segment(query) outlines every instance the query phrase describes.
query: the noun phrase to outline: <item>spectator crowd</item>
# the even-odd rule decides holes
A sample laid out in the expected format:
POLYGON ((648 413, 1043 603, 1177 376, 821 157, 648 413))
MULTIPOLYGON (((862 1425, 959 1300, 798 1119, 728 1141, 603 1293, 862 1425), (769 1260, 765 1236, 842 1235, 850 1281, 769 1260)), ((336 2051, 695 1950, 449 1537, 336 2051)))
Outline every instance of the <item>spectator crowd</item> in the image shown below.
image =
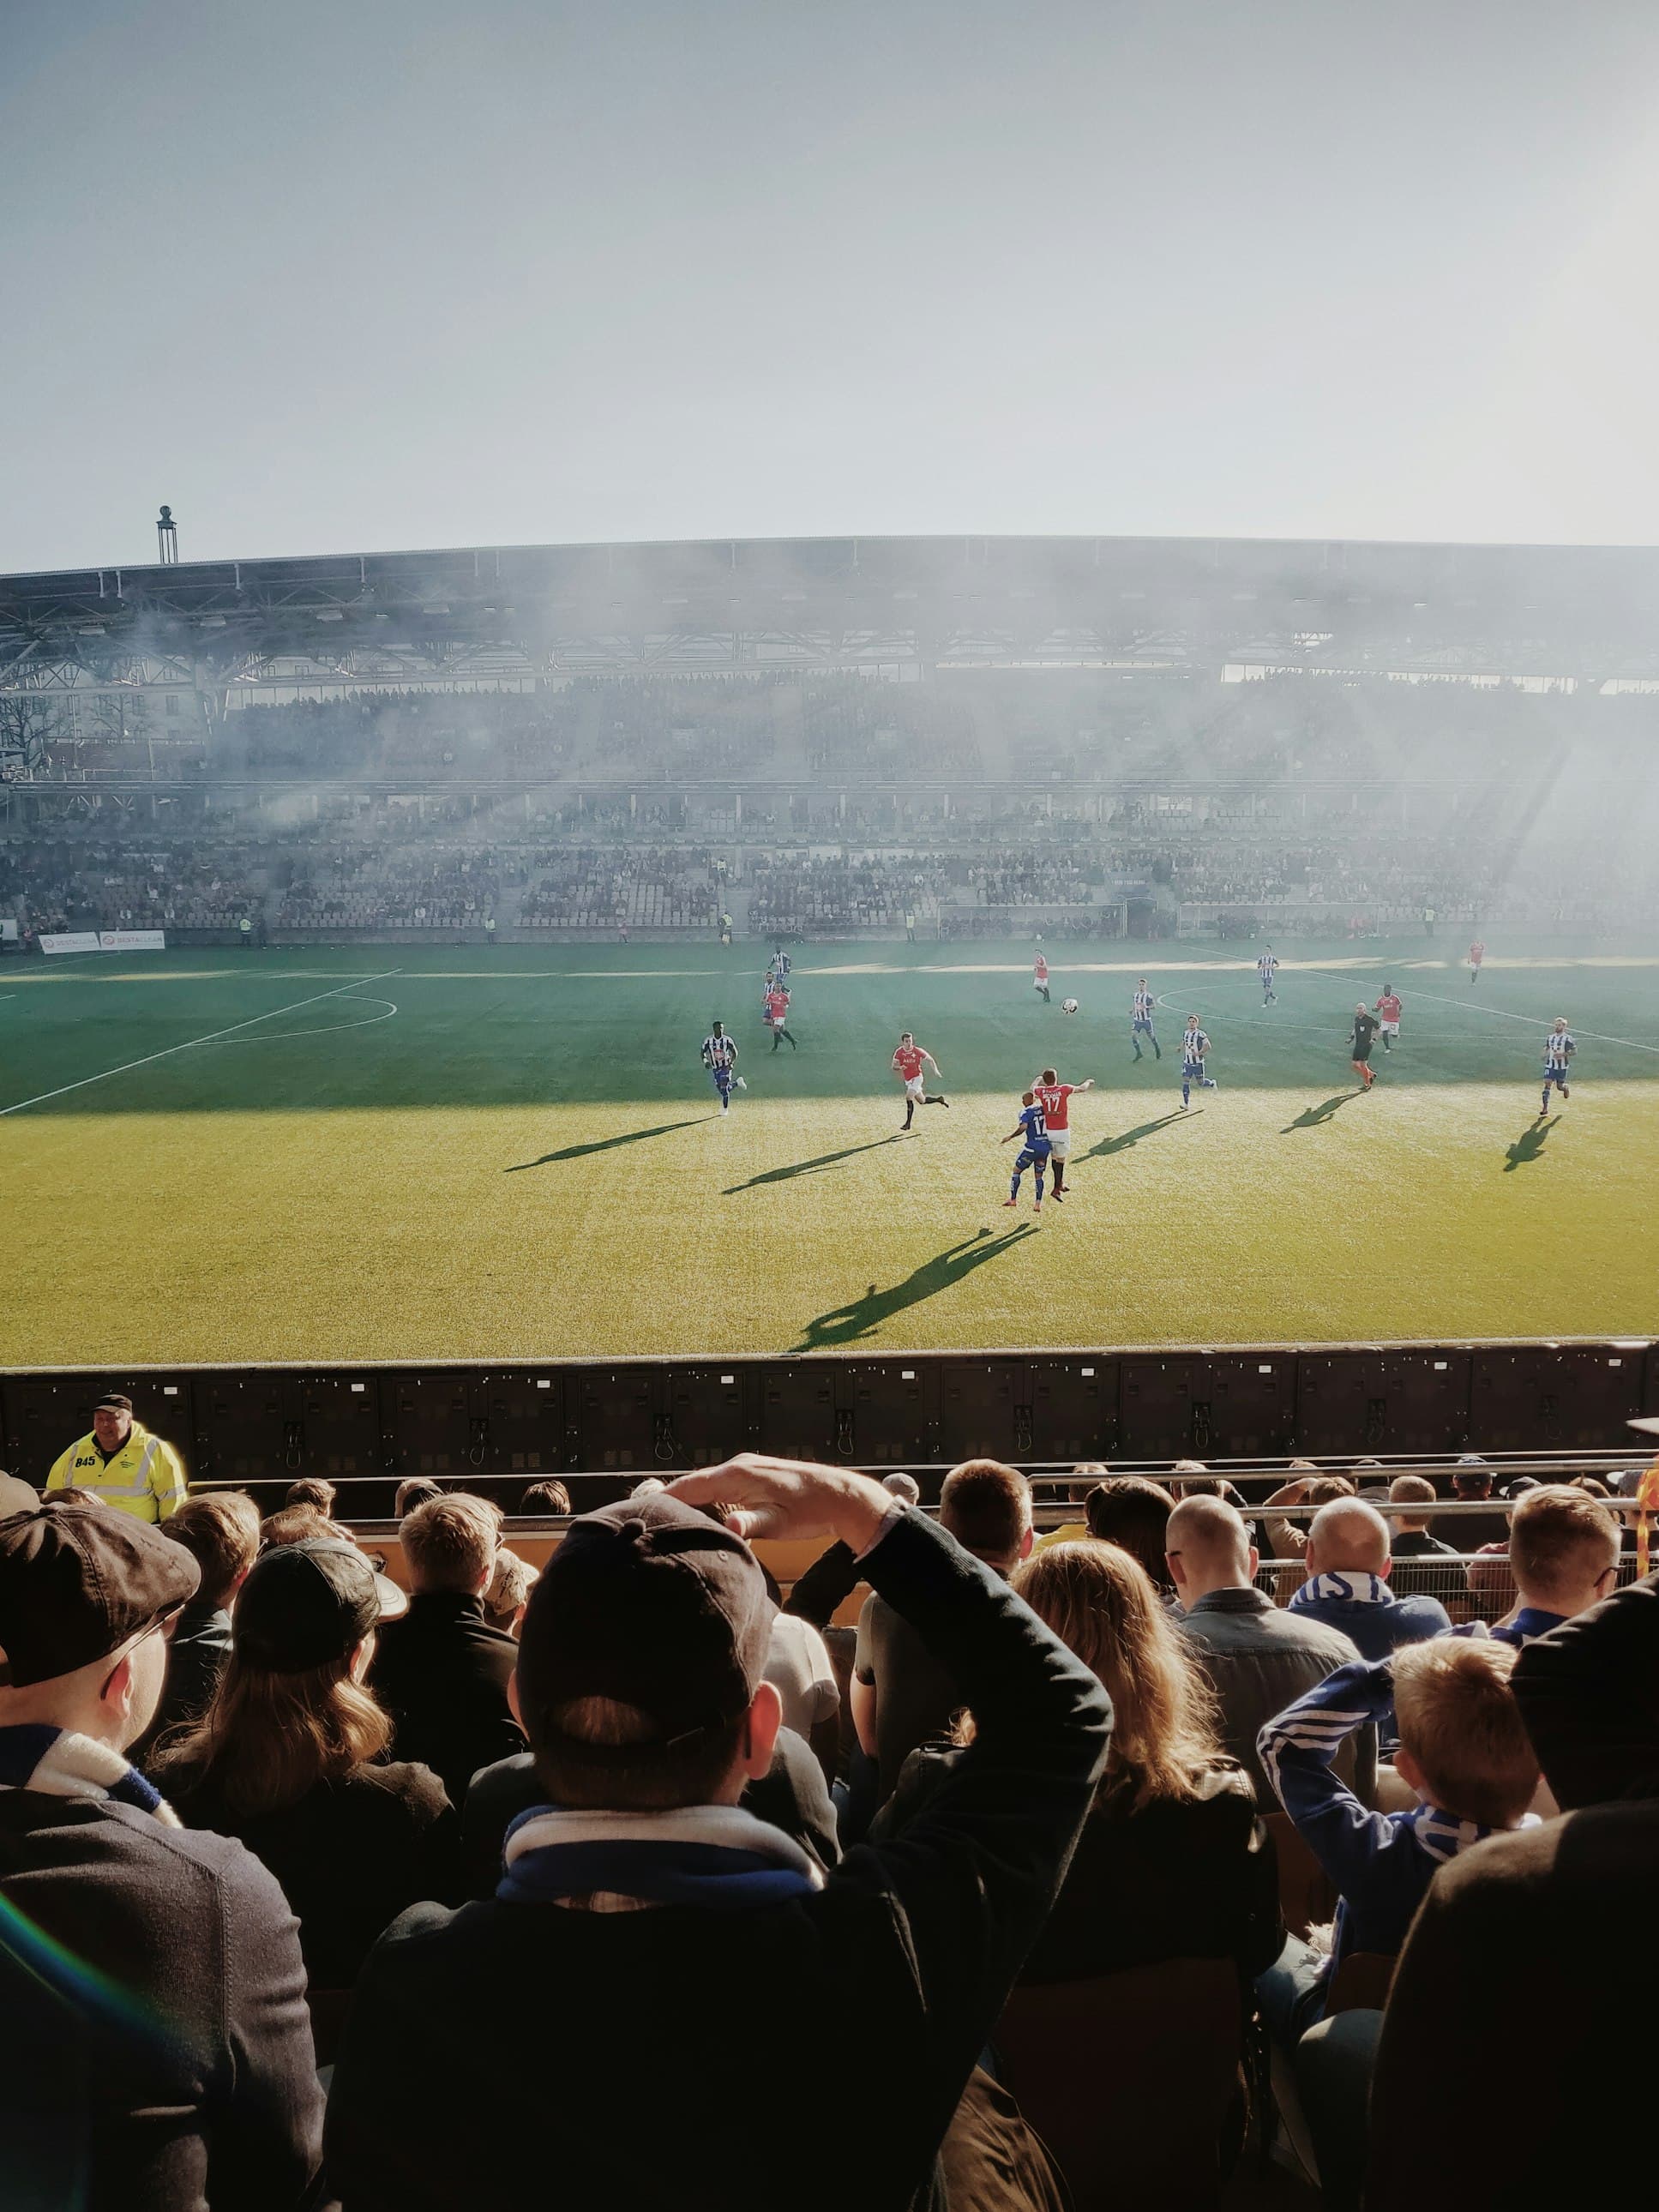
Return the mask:
MULTIPOLYGON (((1079 1467, 1068 1522, 1038 1534, 1027 1477, 988 1459, 954 1468, 932 1517, 908 1479, 746 1456, 566 1520, 538 1572, 490 1500, 415 1478, 398 1494, 398 1574, 333 1517, 333 1486, 307 1477, 266 1517, 238 1490, 188 1491, 177 1456, 114 1396, 52 1466, 46 1495, 0 1476, 0 2000, 9 2030, 2 2106, 8 2205, 447 2208, 541 2197, 575 2203, 1005 2208, 1216 2203, 1250 2130, 1303 2145, 1329 2206, 1417 2204, 1426 2177, 1462 2203, 1556 2202, 1575 2185, 1616 2018, 1627 2075, 1653 2057, 1643 1952, 1659 1804, 1659 1577, 1626 1581, 1622 1523, 1595 1478, 1494 1489, 1483 1462, 1461 1464, 1445 1541, 1431 1482, 1301 1468, 1258 1504, 1189 1462, 1163 1482, 1079 1467), (1549 2039, 1522 2119, 1502 2116, 1519 2019, 1549 2039), (812 1559, 786 1595, 754 1549, 777 1541, 812 1559)), ((1601 2131, 1596 2185, 1618 2195, 1641 2184, 1642 2130, 1601 2131)), ((563 1486, 544 1482, 522 1509, 568 1516, 563 1486)))

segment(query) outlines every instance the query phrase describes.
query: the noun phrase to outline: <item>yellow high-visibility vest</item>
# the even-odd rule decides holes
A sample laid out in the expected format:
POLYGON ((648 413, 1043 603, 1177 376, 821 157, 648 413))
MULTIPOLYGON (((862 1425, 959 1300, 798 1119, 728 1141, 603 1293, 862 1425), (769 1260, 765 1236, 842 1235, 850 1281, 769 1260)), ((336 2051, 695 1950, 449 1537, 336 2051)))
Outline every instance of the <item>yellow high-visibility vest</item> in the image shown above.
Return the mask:
POLYGON ((106 1462, 92 1432, 82 1437, 60 1455, 47 1475, 46 1490, 83 1489, 107 1504, 153 1524, 169 1517, 187 1494, 184 1468, 174 1449, 135 1419, 122 1449, 106 1462))

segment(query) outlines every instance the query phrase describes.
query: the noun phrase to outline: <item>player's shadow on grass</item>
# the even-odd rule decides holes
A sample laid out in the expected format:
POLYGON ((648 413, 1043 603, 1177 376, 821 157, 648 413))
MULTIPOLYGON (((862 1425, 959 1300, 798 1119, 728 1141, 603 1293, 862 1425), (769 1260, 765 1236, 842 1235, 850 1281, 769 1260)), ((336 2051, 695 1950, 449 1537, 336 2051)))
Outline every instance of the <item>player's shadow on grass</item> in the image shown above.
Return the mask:
POLYGON ((1191 1121, 1191 1112, 1176 1109, 1164 1116, 1144 1123, 1115 1136, 1103 1139, 1080 1157, 1085 1160, 1108 1157, 1130 1148, 1146 1137, 1167 1126, 1191 1121))
POLYGON ((1554 1115, 1547 1121, 1536 1121, 1525 1130, 1516 1142, 1507 1148, 1504 1172, 1510 1172, 1540 1158, 1548 1134, 1559 1117, 1554 1115))
POLYGON ((1349 1091, 1334 1095, 1318 1104, 1306 1109, 1279 1133, 1291 1133, 1299 1129, 1316 1127, 1331 1121, 1340 1108, 1361 1094, 1358 1091, 1349 1091))
POLYGON ((923 1263, 907 1278, 883 1290, 872 1283, 866 1295, 816 1317, 807 1323, 801 1341, 791 1349, 799 1353, 839 1346, 866 1338, 888 1319, 949 1289, 980 1267, 1004 1255, 1016 1244, 1040 1232, 1035 1222, 1024 1222, 999 1233, 981 1228, 972 1239, 964 1239, 923 1263))
POLYGON ((898 1140, 896 1134, 885 1138, 759 1173, 743 1182, 726 1188, 723 1194, 738 1194, 746 1190, 827 1170, 847 1159, 874 1149, 880 1149, 898 1140))
POLYGON ((516 1164, 505 1169, 502 1172, 521 1172, 547 1165, 575 1160, 690 1127, 716 1117, 701 1115, 678 1122, 630 1131, 606 1139, 570 1146, 549 1153, 535 1160, 516 1164))

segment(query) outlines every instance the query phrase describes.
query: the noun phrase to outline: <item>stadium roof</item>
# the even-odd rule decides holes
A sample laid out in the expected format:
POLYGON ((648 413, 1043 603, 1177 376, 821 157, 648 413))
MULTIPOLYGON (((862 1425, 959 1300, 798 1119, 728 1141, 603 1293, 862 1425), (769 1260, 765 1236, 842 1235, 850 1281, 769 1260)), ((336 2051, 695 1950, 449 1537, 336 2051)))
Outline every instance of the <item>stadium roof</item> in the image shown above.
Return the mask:
POLYGON ((591 674, 1087 665, 1215 672, 1224 665, 1597 678, 1659 675, 1659 549, 1470 546, 1219 539, 951 538, 749 540, 447 550, 107 568, 0 577, 0 690, 72 689, 113 683, 480 682, 591 674))

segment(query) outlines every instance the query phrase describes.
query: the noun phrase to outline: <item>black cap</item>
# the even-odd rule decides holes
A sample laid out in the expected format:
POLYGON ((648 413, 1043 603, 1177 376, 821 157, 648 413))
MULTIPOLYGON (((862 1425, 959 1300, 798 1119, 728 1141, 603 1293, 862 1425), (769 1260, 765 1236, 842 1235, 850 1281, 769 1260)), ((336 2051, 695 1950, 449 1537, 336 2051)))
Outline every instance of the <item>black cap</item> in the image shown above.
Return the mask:
POLYGON ((37 1508, 0 1519, 0 1679, 21 1688, 65 1676, 120 1650, 136 1636, 179 1610, 197 1590, 200 1570, 191 1554, 159 1528, 72 1491, 50 1498, 37 1508))
POLYGON ((639 1757, 641 1746, 601 1747, 562 1734, 550 1717, 570 1702, 599 1695, 638 1708, 653 1721, 654 1748, 678 1747, 735 1722, 746 1711, 763 1675, 775 1611, 759 1560, 741 1539, 677 1498, 661 1494, 630 1498, 574 1520, 531 1595, 521 1628, 518 1668, 519 1701, 532 1749, 556 1744, 562 1757, 602 1765, 639 1757))
POLYGON ((132 1402, 130 1397, 123 1394, 109 1393, 99 1397, 94 1402, 93 1410, 114 1409, 132 1413, 132 1402))
POLYGON ((234 1620, 234 1647, 238 1658, 276 1674, 299 1674, 343 1659, 381 1620, 397 1618, 407 1610, 407 1598, 396 1583, 377 1573, 363 1553, 343 1539, 315 1538, 267 1550, 254 1563, 238 1595, 234 1620))

